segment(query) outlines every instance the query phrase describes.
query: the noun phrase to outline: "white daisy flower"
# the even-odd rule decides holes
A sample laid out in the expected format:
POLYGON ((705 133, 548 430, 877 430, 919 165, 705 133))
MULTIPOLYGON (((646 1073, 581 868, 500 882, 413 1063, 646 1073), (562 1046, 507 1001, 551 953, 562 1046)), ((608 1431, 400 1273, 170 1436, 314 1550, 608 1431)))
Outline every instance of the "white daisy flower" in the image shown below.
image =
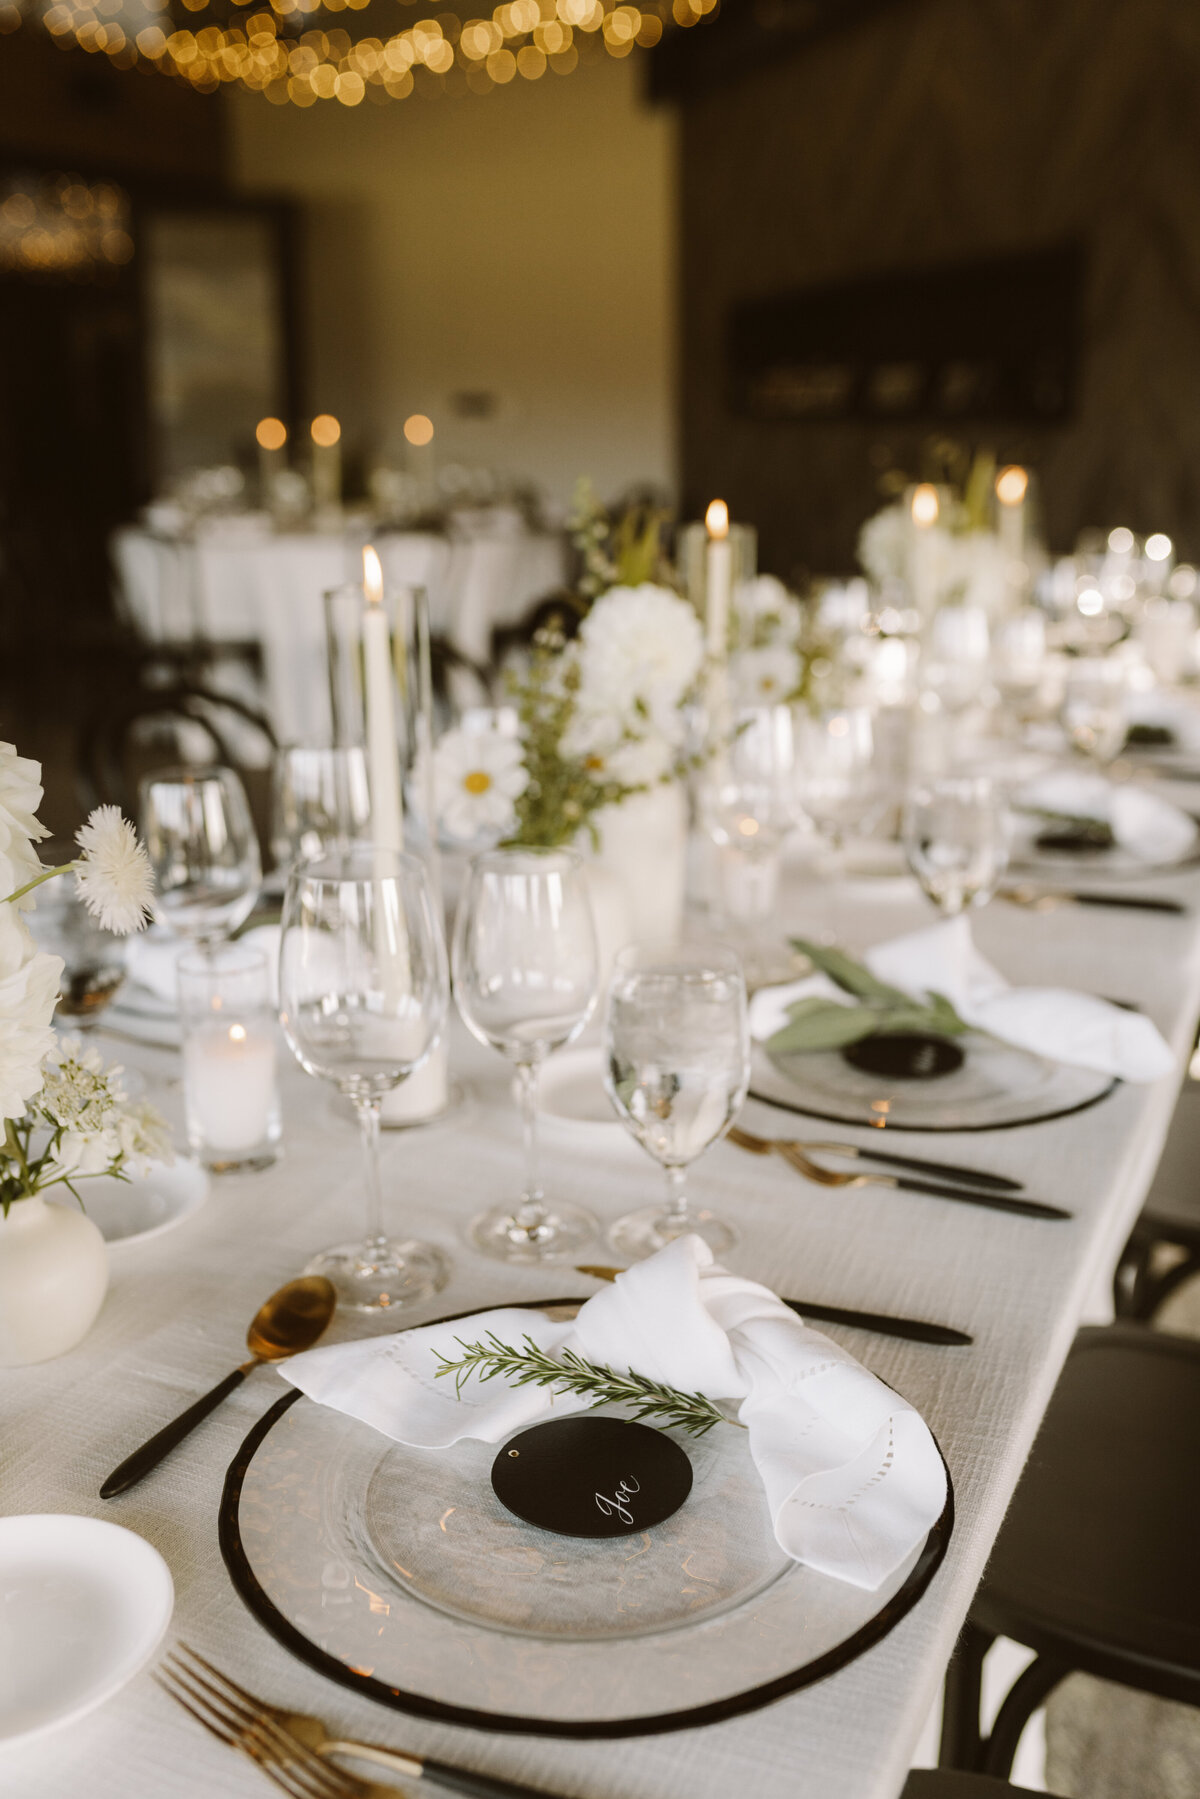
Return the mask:
POLYGON ((784 702, 799 684, 801 672, 800 659, 796 651, 782 644, 735 653, 730 662, 730 676, 736 703, 746 707, 775 705, 784 702))
POLYGON ((75 838, 83 854, 76 864, 76 886, 87 908, 103 928, 122 936, 143 928, 149 918, 154 879, 149 858, 134 829, 115 805, 96 808, 75 838))
POLYGON ((441 738, 434 751, 434 796, 440 827, 450 839, 467 844, 485 835, 502 836, 515 822, 514 803, 527 785, 528 775, 523 760, 523 748, 519 740, 501 732, 452 729, 441 738))

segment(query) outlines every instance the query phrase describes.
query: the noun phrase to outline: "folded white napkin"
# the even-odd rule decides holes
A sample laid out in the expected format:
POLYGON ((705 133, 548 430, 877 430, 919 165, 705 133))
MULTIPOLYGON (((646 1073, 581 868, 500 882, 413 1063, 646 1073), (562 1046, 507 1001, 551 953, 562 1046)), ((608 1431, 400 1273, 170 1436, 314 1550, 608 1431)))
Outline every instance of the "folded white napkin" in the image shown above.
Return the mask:
MULTIPOLYGON (((172 934, 153 928, 149 931, 129 937, 126 948, 126 964, 130 979, 175 1009, 178 1003, 177 964, 181 955, 189 951, 190 945, 172 934)), ((238 939, 239 943, 263 950, 266 955, 272 1003, 277 1003, 280 926, 262 925, 246 932, 238 939)))
POLYGON ((421 1447, 445 1447, 467 1437, 496 1442, 552 1413, 562 1417, 586 1408, 583 1398, 470 1377, 456 1399, 454 1375, 436 1378, 435 1350, 454 1358, 458 1341, 475 1342, 490 1332, 515 1347, 526 1334, 552 1355, 569 1348, 580 1356, 737 1406, 772 1517, 776 1538, 787 1554, 823 1573, 872 1591, 905 1561, 940 1515, 946 1500, 946 1474, 936 1443, 920 1415, 831 1341, 806 1327, 769 1289, 721 1269, 702 1240, 689 1234, 626 1272, 584 1304, 574 1322, 555 1322, 536 1312, 503 1308, 453 1322, 308 1351, 279 1371, 313 1399, 362 1420, 397 1441, 421 1447))
MULTIPOLYGON (((874 976, 919 1000, 936 991, 948 999, 965 1023, 1037 1055, 1135 1082, 1151 1082, 1174 1070, 1174 1056, 1152 1021, 1094 996, 1070 990, 1012 987, 976 949, 965 914, 872 948, 861 959, 874 976)), ((750 1028, 755 1040, 766 1041, 788 1022, 787 1007, 797 1000, 815 994, 849 1004, 855 1002, 823 974, 787 985, 760 989, 750 1002, 750 1028)))
POLYGON ((1118 845, 1140 860, 1152 863, 1176 861, 1187 855, 1195 847, 1198 833, 1195 821, 1177 807, 1144 788, 1114 783, 1097 773, 1059 770, 1030 782, 1018 791, 1015 802, 1018 812, 1046 812, 1096 820, 1109 824, 1118 845))
POLYGON ((1130 707, 1130 724, 1165 728, 1172 732, 1176 742, 1169 746, 1161 746, 1161 750, 1176 750, 1194 754, 1200 752, 1200 711, 1193 698, 1171 691, 1156 690, 1138 698, 1130 707))

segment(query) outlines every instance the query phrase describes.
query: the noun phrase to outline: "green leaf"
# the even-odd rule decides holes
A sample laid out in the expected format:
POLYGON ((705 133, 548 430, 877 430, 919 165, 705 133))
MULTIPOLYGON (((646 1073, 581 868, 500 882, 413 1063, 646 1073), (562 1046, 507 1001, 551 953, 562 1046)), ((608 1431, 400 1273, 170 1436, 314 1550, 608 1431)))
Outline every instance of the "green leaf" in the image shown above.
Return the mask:
POLYGON ((949 1000, 942 994, 930 991, 927 996, 932 1011, 937 1021, 933 1028, 941 1034, 958 1035, 966 1033, 970 1028, 957 1012, 949 1000))
POLYGON ((866 967, 838 949, 817 944, 805 939, 793 937, 790 941, 795 948, 810 959, 819 970, 825 973, 842 989, 860 999, 884 1002, 889 1005, 909 1006, 913 1003, 909 995, 878 980, 866 967))
POLYGON ((839 1048, 861 1040, 876 1031, 882 1014, 868 1007, 843 1005, 838 1002, 814 997, 797 1005, 789 1022, 769 1039, 766 1047, 774 1054, 806 1053, 839 1048))

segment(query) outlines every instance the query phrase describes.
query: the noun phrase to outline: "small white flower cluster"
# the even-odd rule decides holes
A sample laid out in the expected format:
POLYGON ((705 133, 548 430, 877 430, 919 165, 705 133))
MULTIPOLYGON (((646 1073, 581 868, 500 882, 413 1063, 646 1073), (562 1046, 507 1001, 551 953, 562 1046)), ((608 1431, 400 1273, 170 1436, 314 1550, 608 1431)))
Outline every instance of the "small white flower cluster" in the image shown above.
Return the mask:
POLYGON ((804 670, 799 645, 804 629, 804 610, 779 579, 769 574, 739 583, 733 598, 735 648, 730 655, 730 680, 734 704, 743 707, 778 705, 788 700, 797 690, 804 670))
POLYGON ((140 1173, 152 1162, 172 1161, 173 1153, 169 1133, 163 1119, 147 1104, 129 1101, 119 1064, 106 1069, 96 1049, 85 1049, 79 1036, 60 1040, 53 1064, 47 1067, 44 1086, 36 1107, 42 1118, 59 1134, 55 1150, 42 1176, 42 1185, 127 1169, 140 1173))
POLYGON ((587 757, 599 776, 630 786, 648 785, 667 776, 685 736, 683 701, 700 673, 704 655, 703 633, 693 608, 669 588, 647 583, 636 587, 613 587, 593 604, 569 653, 576 659, 579 676, 574 715, 562 746, 568 755, 587 757))
MULTIPOLYGON (((1007 558, 998 538, 991 531, 962 529, 966 516, 960 507, 922 530, 927 578, 935 605, 965 603, 993 613, 1005 601, 1007 558)), ((894 503, 869 518, 861 528, 857 547, 858 559, 872 583, 882 591, 908 582, 913 525, 903 504, 894 503)))

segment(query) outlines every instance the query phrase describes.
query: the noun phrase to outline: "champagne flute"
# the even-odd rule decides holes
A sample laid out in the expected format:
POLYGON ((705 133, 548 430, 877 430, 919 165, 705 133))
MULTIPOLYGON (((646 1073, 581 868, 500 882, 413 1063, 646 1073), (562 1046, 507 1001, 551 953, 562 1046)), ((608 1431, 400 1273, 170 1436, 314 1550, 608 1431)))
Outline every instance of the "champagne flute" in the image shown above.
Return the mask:
POLYGON ((154 911, 158 921, 174 933, 207 947, 231 935, 250 915, 262 885, 262 871, 258 842, 245 790, 235 770, 216 766, 205 768, 179 768, 151 774, 141 782, 141 828, 155 875, 154 911))
POLYGON ((515 1065, 523 1126, 526 1167, 525 1187, 516 1204, 502 1203, 474 1220, 470 1238, 484 1252, 517 1264, 573 1260, 598 1231, 594 1218, 582 1209, 556 1201, 548 1206, 541 1185, 537 1157, 536 1086, 538 1072, 547 1055, 577 1038, 595 1009, 598 981, 597 943, 582 860, 574 850, 518 849, 491 850, 473 858, 457 915, 452 957, 454 992, 461 1017, 477 1040, 499 1050, 515 1065))
POLYGON ((384 1228, 379 1153, 381 1100, 420 1067, 438 1040, 449 1001, 444 939, 425 870, 416 858, 370 845, 356 845, 324 859, 295 866, 289 876, 282 917, 280 956, 280 1021, 290 1048, 305 1071, 336 1086, 353 1104, 361 1131, 366 1177, 366 1233, 362 1241, 340 1244, 316 1257, 304 1272, 325 1275, 337 1289, 339 1304, 368 1313, 393 1309, 426 1297, 444 1286, 450 1273, 447 1258, 431 1243, 389 1240, 384 1228))
POLYGON ((981 906, 990 899, 1007 867, 1011 835, 1011 815, 990 776, 940 777, 917 787, 909 796, 904 810, 903 839, 908 865, 926 894, 946 917, 955 916, 969 906, 981 906))
POLYGON ((633 945, 618 954, 610 985, 605 1032, 605 1086, 622 1123, 666 1172, 667 1203, 641 1209, 619 1219, 608 1235, 621 1258, 642 1259, 687 1233, 699 1234, 719 1257, 737 1242, 735 1228, 706 1210, 693 1210, 686 1194, 686 1172, 691 1163, 728 1130, 746 1097, 750 1074, 750 1047, 745 983, 737 956, 724 946, 701 946, 662 951, 633 945))

